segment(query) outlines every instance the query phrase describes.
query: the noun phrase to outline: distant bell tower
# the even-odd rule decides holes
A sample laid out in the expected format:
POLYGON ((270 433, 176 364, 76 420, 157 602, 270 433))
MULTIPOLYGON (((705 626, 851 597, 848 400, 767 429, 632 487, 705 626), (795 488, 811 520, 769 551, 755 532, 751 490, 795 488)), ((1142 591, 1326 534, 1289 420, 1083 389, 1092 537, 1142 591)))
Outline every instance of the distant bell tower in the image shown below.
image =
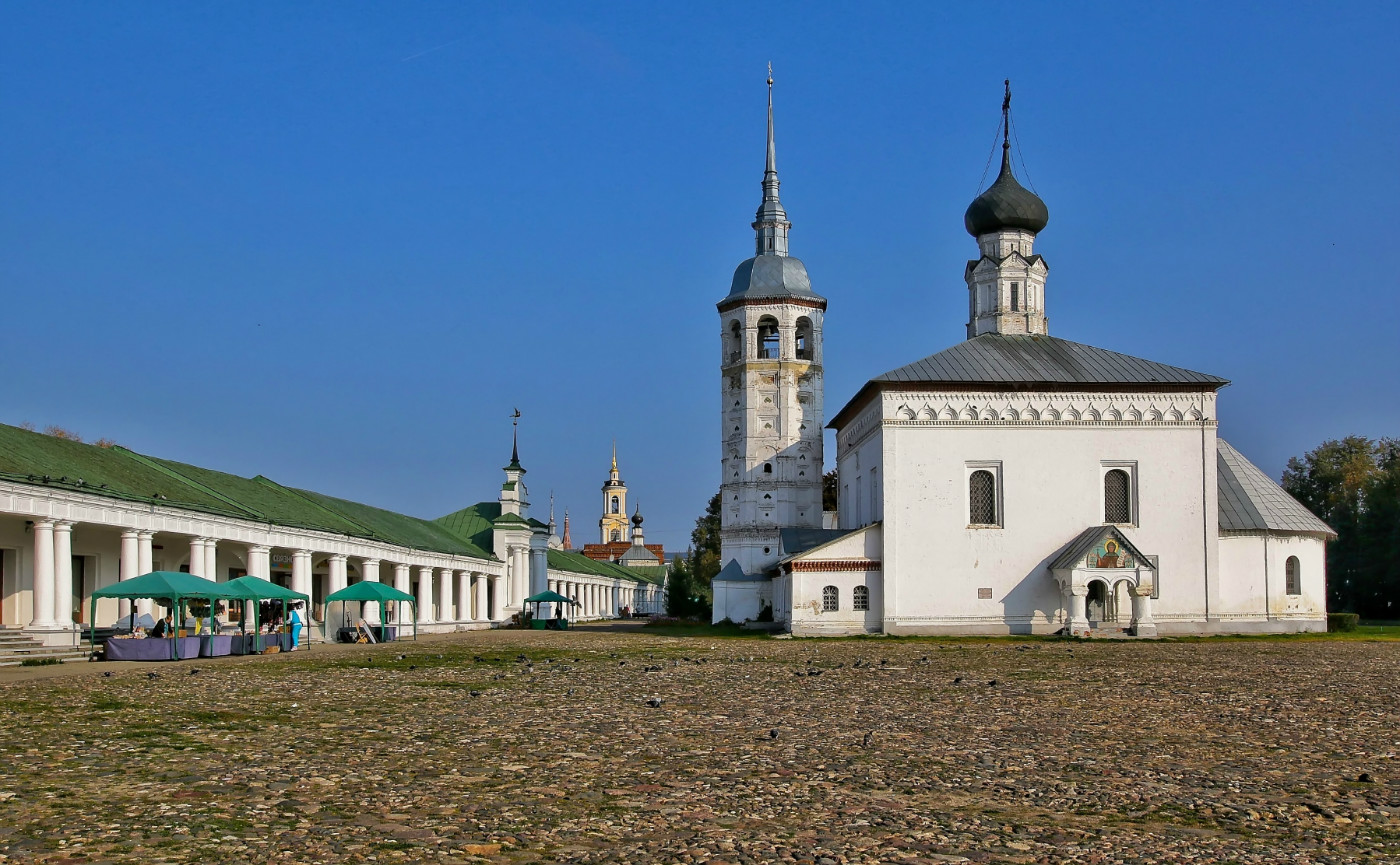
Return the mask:
POLYGON ((1000 172, 991 186, 970 204, 965 214, 965 228, 977 241, 981 257, 968 263, 964 274, 969 293, 969 316, 967 339, 986 333, 1017 334, 1049 334, 1044 292, 1048 267, 1043 257, 1034 253, 1035 236, 1048 224, 1048 210, 1040 198, 1020 185, 1012 173, 1009 137, 1011 90, 1007 79, 1002 111, 1003 150, 1000 172))
POLYGON ((628 542, 629 533, 629 523, 627 514, 626 485, 620 478, 617 461, 616 445, 614 442, 611 467, 608 479, 602 487, 603 497, 603 514, 599 521, 600 533, 600 543, 628 542))
POLYGON ((756 233, 756 255, 738 265, 728 294, 720 303, 722 438, 721 523, 722 565, 736 560, 746 575, 763 574, 777 563, 780 528, 822 526, 823 423, 822 328, 827 301, 813 292, 805 266, 787 253, 790 223, 779 199, 773 117, 771 64, 768 79, 767 159, 762 184, 763 196, 752 227, 756 233))

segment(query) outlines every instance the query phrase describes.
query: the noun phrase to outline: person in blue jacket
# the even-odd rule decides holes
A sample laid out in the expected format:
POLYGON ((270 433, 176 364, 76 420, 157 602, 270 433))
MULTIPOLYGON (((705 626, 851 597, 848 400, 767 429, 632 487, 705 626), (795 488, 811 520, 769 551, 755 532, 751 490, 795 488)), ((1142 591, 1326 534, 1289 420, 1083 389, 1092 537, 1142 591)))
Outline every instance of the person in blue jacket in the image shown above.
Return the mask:
POLYGON ((295 649, 299 647, 299 636, 303 626, 303 620, 300 613, 301 602, 297 602, 292 608, 288 620, 291 627, 291 634, 292 648, 295 649))

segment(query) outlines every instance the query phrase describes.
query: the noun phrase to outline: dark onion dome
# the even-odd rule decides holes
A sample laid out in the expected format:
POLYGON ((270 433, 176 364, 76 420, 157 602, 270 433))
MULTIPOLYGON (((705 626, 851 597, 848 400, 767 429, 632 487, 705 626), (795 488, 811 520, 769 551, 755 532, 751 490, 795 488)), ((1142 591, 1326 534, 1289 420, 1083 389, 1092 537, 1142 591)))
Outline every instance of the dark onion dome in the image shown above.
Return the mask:
POLYGON ((643 523, 643 518, 638 507, 637 511, 634 514, 631 519, 632 524, 635 526, 641 526, 643 523))
POLYGON ((1004 147, 1001 170, 993 184, 970 204, 965 213, 965 229, 974 237, 1006 229, 1019 229, 1037 233, 1044 229, 1048 222, 1048 209, 1040 198, 1019 184, 1012 172, 1008 148, 1004 147))

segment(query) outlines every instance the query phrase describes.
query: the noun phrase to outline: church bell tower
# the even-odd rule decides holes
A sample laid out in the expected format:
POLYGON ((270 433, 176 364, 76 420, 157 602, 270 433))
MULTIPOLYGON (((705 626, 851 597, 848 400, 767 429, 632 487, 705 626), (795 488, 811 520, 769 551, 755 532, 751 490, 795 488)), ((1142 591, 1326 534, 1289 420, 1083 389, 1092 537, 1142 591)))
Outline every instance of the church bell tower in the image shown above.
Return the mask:
POLYGON ((813 292, 804 263, 788 254, 788 234, 791 224, 780 201, 775 151, 771 69, 770 65, 766 164, 762 183, 763 197, 752 226, 756 234, 756 255, 738 265, 728 295, 717 304, 720 317, 722 428, 721 563, 736 561, 746 575, 762 575, 777 563, 779 529, 822 526, 823 415, 822 330, 827 301, 813 292))

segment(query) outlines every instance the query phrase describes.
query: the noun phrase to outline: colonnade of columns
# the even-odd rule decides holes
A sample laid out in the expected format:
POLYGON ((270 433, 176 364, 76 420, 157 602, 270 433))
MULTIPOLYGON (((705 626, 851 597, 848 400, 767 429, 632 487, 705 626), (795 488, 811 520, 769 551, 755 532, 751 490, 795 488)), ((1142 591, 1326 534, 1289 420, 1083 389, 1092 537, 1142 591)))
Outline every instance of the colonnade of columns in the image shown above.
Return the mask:
POLYGON ((565 615, 578 619, 584 618, 613 617, 619 614, 623 606, 634 611, 639 609, 639 604, 645 605, 644 612, 654 612, 651 606, 654 602, 650 587, 642 588, 626 585, 588 583, 569 580, 551 579, 547 582, 549 590, 578 601, 565 615))
MULTIPOLYGON (((422 624, 481 623, 500 620, 506 607, 518 604, 531 593, 530 572, 543 564, 544 552, 521 545, 507 550, 508 575, 493 575, 464 569, 417 566, 418 623, 422 624)), ((57 630, 74 628, 72 521, 41 519, 33 521, 34 553, 33 616, 29 627, 42 630, 57 630)), ((623 607, 638 609, 639 588, 628 585, 607 585, 579 580, 548 579, 541 585, 579 602, 566 614, 577 619, 616 616, 623 607)), ((120 537, 119 580, 128 580, 152 571, 154 530, 122 530, 120 537)), ((218 581, 217 565, 218 539, 204 536, 189 537, 190 574, 218 581)), ((313 597, 313 550, 291 550, 291 590, 313 597)), ((260 544, 246 546, 247 574, 264 579, 271 579, 271 547, 260 544)), ((347 587, 349 556, 337 553, 328 555, 328 594, 347 587)), ((409 594, 415 565, 392 562, 392 587, 409 594)), ((363 580, 380 581, 382 560, 375 558, 357 559, 359 571, 363 580)), ((393 623, 405 626, 413 621, 410 604, 399 603, 391 618, 393 623)), ((364 605, 363 616, 369 624, 379 624, 385 613, 377 602, 364 605)), ((137 615, 152 613, 153 601, 143 598, 134 604, 137 615)), ((133 612, 130 600, 118 601, 118 618, 125 618, 133 612)), ((643 605, 651 587, 641 588, 643 605)))
MULTIPOLYGON (((419 623, 483 623, 501 619, 509 597, 506 578, 468 570, 419 566, 419 623), (488 581, 494 581, 493 591, 488 592, 488 581)), ((74 628, 72 521, 41 519, 34 521, 33 614, 28 627, 38 630, 61 630, 74 628)), ((154 531, 129 529, 120 532, 118 580, 128 580, 153 571, 154 531)), ((189 538, 189 573, 218 582, 217 558, 219 539, 195 535, 189 538)), ((291 589, 313 598, 313 550, 294 548, 291 552, 291 589)), ((271 546, 250 543, 246 548, 247 574, 264 579, 271 579, 271 546)), ((349 556, 337 553, 327 556, 328 595, 348 585, 349 556)), ((411 587, 411 564, 393 563, 393 586, 407 594, 411 587)), ((358 559, 361 578, 379 582, 381 559, 358 559)), ((364 604, 363 617, 371 624, 379 624, 383 613, 377 601, 364 604)), ((411 607, 404 602, 393 618, 398 625, 412 623, 411 607)), ((138 599, 134 610, 139 615, 153 612, 153 600, 138 599)), ((118 620, 132 615, 130 600, 118 599, 118 620)), ((519 560, 523 570, 526 560, 521 556, 519 560)))

